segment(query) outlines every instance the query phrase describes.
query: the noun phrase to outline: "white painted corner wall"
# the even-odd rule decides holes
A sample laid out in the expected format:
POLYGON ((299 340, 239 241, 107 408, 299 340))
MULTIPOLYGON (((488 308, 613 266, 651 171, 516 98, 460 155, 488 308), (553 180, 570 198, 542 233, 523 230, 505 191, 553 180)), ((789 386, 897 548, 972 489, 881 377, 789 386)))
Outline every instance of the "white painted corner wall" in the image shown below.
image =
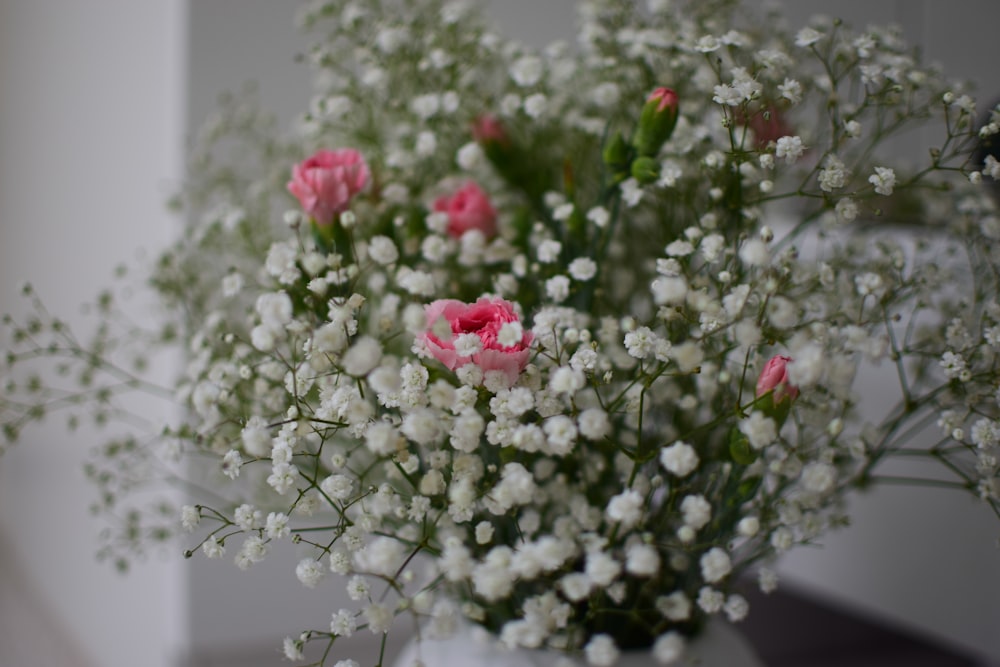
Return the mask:
MULTIPOLYGON (((305 43, 291 25, 295 3, 270 0, 89 0, 0 0, 0 311, 18 310, 17 284, 29 278, 55 310, 68 314, 107 283, 115 263, 134 258, 136 248, 156 249, 177 234, 181 225, 162 206, 182 177, 184 138, 212 110, 217 93, 257 78, 262 105, 287 121, 308 102, 308 73, 292 59, 305 43)), ((226 564, 180 561, 175 552, 155 557, 124 580, 93 560, 98 526, 85 512, 93 492, 79 471, 86 451, 96 441, 82 433, 69 439, 57 426, 41 429, 0 460, 0 533, 24 580, 79 651, 81 667, 173 667, 219 651, 275 646, 274 617, 280 613, 290 626, 314 627, 337 605, 313 595, 295 616, 302 592, 290 570, 276 563, 273 578, 257 579, 226 564)), ((946 494, 887 489, 856 500, 856 526, 827 538, 825 548, 795 553, 781 569, 785 580, 849 606, 866 609, 962 647, 1000 658, 1000 551, 994 545, 1000 530, 993 518, 946 494)), ((793 26, 817 11, 842 14, 856 24, 895 21, 951 72, 964 72, 979 82, 985 99, 1000 91, 991 56, 1000 7, 996 0, 807 0, 787 1, 793 26)), ((573 38, 572 0, 488 0, 487 10, 507 32, 530 44, 573 38)), ((0 615, 0 642, 7 629, 0 615)))
MULTIPOLYGON (((0 312, 25 312, 17 287, 29 279, 52 310, 79 324, 79 305, 109 284, 115 264, 133 262, 138 248, 154 251, 176 236, 177 224, 163 204, 182 179, 187 90, 187 3, 181 0, 138 2, 131 0, 1 0, 0 5, 0 312)), ((35 430, 0 460, 0 578, 17 585, 3 590, 24 599, 16 615, 0 616, 0 640, 8 651, 27 647, 26 662, 10 663, 11 667, 50 665, 73 667, 172 667, 187 645, 183 562, 155 553, 126 579, 94 559, 100 525, 87 512, 95 493, 81 471, 89 449, 100 440, 85 429, 70 436, 56 423, 35 430), (51 659, 53 643, 63 645, 62 659, 51 659), (49 624, 19 622, 29 618, 48 618, 49 624)))

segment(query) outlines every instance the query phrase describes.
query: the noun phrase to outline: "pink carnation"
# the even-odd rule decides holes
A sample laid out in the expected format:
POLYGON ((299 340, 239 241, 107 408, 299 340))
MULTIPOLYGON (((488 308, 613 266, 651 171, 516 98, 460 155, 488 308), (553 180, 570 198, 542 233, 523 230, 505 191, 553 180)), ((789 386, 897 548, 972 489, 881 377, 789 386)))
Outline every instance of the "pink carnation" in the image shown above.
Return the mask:
POLYGON ((475 182, 469 181, 461 188, 450 196, 444 196, 437 199, 434 204, 434 211, 447 213, 448 217, 447 233, 458 239, 466 232, 472 230, 479 230, 487 238, 493 237, 496 233, 496 213, 491 204, 488 197, 475 182))
POLYGON ((786 396, 793 400, 798 396, 799 392, 798 388, 788 383, 787 364, 793 360, 789 357, 778 355, 771 358, 765 365, 757 382, 756 389, 756 394, 758 398, 774 390, 774 403, 780 402, 786 396))
POLYGON ((522 332, 520 338, 507 347, 499 340, 501 329, 505 323, 519 323, 519 318, 510 302, 498 297, 490 298, 483 297, 470 305, 454 299, 437 300, 425 307, 427 331, 419 336, 432 356, 452 370, 469 363, 476 364, 484 373, 490 371, 502 371, 505 375, 509 385, 513 385, 528 362, 533 334, 529 331, 522 332), (455 349, 456 338, 463 334, 473 334, 479 337, 482 349, 469 356, 461 356, 455 349), (448 324, 450 335, 439 336, 442 327, 438 322, 443 319, 448 324))
POLYGON ((293 167, 292 178, 287 185, 288 190, 298 199, 303 209, 317 225, 323 226, 332 224, 335 216, 348 208, 351 199, 365 187, 369 178, 369 170, 360 153, 353 149, 341 149, 336 151, 319 150, 311 157, 293 167))

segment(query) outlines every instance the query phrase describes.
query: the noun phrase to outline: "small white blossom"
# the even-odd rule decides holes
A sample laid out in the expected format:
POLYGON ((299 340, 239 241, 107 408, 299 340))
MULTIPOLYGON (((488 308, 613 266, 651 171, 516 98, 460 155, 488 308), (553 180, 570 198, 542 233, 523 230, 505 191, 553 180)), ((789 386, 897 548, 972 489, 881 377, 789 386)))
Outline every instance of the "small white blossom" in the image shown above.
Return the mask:
POLYGON ((660 453, 660 462, 663 467, 670 472, 680 478, 687 476, 696 469, 700 461, 694 448, 685 442, 678 441, 667 447, 663 448, 660 453))
POLYGON ((364 608, 363 613, 368 625, 368 629, 374 634, 383 634, 388 632, 394 618, 392 610, 386 605, 379 603, 374 603, 364 608))
POLYGON ((486 521, 480 521, 475 528, 475 536, 477 544, 482 544, 480 545, 488 544, 493 538, 494 532, 494 528, 492 524, 486 521))
POLYGON ((797 81, 793 79, 786 78, 783 83, 779 85, 778 89, 780 96, 790 101, 793 105, 801 102, 803 92, 801 84, 797 81))
POLYGON ((296 576, 303 585, 308 588, 315 588, 326 575, 326 570, 320 562, 313 558, 308 558, 300 561, 296 568, 296 576))
POLYGON ((739 424, 739 429, 748 439, 750 444, 754 449, 759 450, 773 443, 777 438, 777 429, 774 420, 767 416, 759 410, 754 410, 748 418, 741 420, 739 424))
POLYGON ((626 559, 625 568, 627 572, 637 576, 653 576, 659 571, 660 565, 660 556, 656 549, 652 545, 636 542, 626 548, 626 559))
POLYGON ((611 426, 607 415, 605 411, 599 408, 590 408, 580 413, 578 417, 578 425, 581 435, 591 440, 597 441, 602 439, 610 432, 611 426))
POLYGON ((678 631, 670 631, 665 634, 658 637, 653 646, 652 653, 655 660, 662 665, 669 665, 678 663, 684 655, 686 644, 684 637, 678 631))
POLYGON ((982 172, 994 180, 1000 180, 1000 162, 992 155, 987 155, 984 160, 982 172))
POLYGON ((835 211, 837 218, 843 222, 850 222, 856 219, 859 213, 858 207, 855 201, 852 198, 846 197, 839 200, 838 201, 835 207, 835 211))
POLYGON ((360 336, 343 356, 342 367, 347 374, 358 377, 365 376, 377 366, 382 356, 382 347, 380 342, 372 336, 360 336))
POLYGON ((607 586, 611 585, 621 572, 621 564, 608 554, 603 552, 592 552, 586 557, 585 572, 592 582, 599 586, 607 586))
POLYGON ((399 252, 394 243, 389 237, 379 235, 372 238, 369 243, 368 250, 368 255, 372 260, 381 265, 389 265, 395 263, 399 257, 399 252))
POLYGON ((714 590, 710 587, 706 586, 700 589, 697 601, 699 607, 705 612, 709 614, 715 614, 722 610, 725 600, 725 596, 722 592, 714 590))
POLYGON ((558 241, 549 239, 539 243, 537 250, 537 256, 539 261, 543 263, 552 263, 558 261, 562 248, 562 244, 558 241))
POLYGON ((357 628, 357 618, 355 614, 347 609, 341 609, 331 615, 330 631, 336 636, 347 637, 351 637, 357 628))
POLYGON ((183 529, 187 532, 192 532, 198 525, 200 521, 200 512, 197 507, 190 505, 186 505, 182 507, 181 514, 181 524, 183 529))
POLYGON ((642 495, 633 489, 629 489, 611 498, 606 509, 606 514, 611 521, 620 523, 623 529, 627 529, 635 525, 641 518, 644 505, 642 495))
POLYGON ((738 622, 746 618, 749 611, 749 604, 743 596, 737 594, 733 594, 728 597, 723 608, 729 622, 738 622))
POLYGON ((620 186, 622 198, 628 208, 633 208, 639 204, 642 199, 644 191, 638 181, 634 178, 629 178, 622 182, 620 186))
POLYGON ((835 156, 831 154, 826 159, 824 163, 824 168, 820 172, 818 178, 822 191, 829 192, 844 187, 847 176, 844 163, 835 156))
POLYGON ((965 359, 958 354, 948 351, 943 354, 940 362, 940 366, 944 371, 945 376, 949 379, 962 379, 968 373, 967 366, 965 359))
POLYGON ((469 171, 475 169, 484 163, 485 156, 481 147, 478 143, 473 142, 469 142, 460 147, 456 154, 455 161, 463 170, 469 171))
POLYGON ((800 478, 800 483, 807 492, 819 495, 825 494, 833 489, 836 481, 836 469, 831 465, 827 463, 819 461, 814 461, 804 465, 800 478))
POLYGON ((760 524, 759 519, 754 516, 749 516, 741 519, 737 525, 737 531, 741 536, 748 537, 752 537, 759 532, 760 524))
POLYGON ((743 103, 745 98, 739 90, 727 84, 719 84, 714 87, 713 101, 719 104, 729 106, 738 106, 743 103))
POLYGON ((603 229, 607 226, 610 220, 610 213, 604 208, 599 206, 591 209, 587 212, 586 218, 596 226, 603 229))
POLYGON ((283 640, 283 653, 286 659, 290 661, 300 661, 304 659, 304 655, 302 652, 302 648, 303 642, 300 640, 296 640, 290 637, 285 637, 283 640))
POLYGON ((803 28, 796 34, 795 41, 796 46, 803 47, 807 47, 819 41, 823 37, 822 33, 810 27, 803 28))
POLYGON ((529 87, 534 85, 541 79, 543 72, 543 64, 541 60, 534 56, 524 56, 513 63, 509 73, 513 81, 520 87, 529 87))
POLYGON ((681 508, 684 524, 692 529, 696 531, 708 524, 711 519, 712 513, 712 505, 701 495, 688 495, 681 501, 681 508))
POLYGON ((262 561, 267 553, 267 547, 262 538, 256 535, 252 535, 247 537, 235 559, 237 566, 242 570, 247 570, 253 564, 262 561))
POLYGON ((570 286, 570 280, 568 276, 559 275, 548 279, 545 283, 546 296, 555 303, 561 303, 569 296, 570 286))
POLYGON ((892 194, 896 181, 895 173, 892 168, 884 167, 875 167, 875 173, 869 177, 868 181, 873 185, 876 193, 887 196, 892 194))
POLYGON ((568 267, 568 272, 573 279, 580 281, 587 281, 593 278, 597 273, 597 265, 593 259, 581 257, 573 260, 568 267))
POLYGON ((775 156, 780 159, 784 159, 789 162, 793 162, 803 155, 805 148, 799 136, 781 136, 776 143, 775 156))
POLYGON ((617 103, 620 97, 620 88, 615 82, 604 82, 596 86, 591 90, 590 95, 591 100, 598 106, 602 108, 607 108, 611 107, 617 103))
POLYGON ((275 540, 284 538, 289 535, 288 518, 285 514, 272 512, 267 517, 265 525, 265 533, 269 539, 275 540))
POLYGON ((713 52, 721 47, 720 41, 715 37, 711 35, 706 35, 699 38, 695 44, 695 49, 703 53, 708 53, 713 52))
POLYGON ((718 547, 714 547, 704 554, 699 561, 701 569, 702 576, 708 583, 716 583, 726 577, 732 570, 731 560, 728 554, 722 549, 718 547))
POLYGON ((667 619, 675 621, 684 621, 690 619, 692 608, 691 602, 688 598, 682 591, 676 591, 668 595, 657 598, 656 603, 657 610, 667 619))
POLYGON ((544 115, 548 107, 548 98, 543 94, 538 93, 528 96, 523 103, 523 107, 526 115, 533 119, 537 119, 544 115))
POLYGON ((748 239, 742 246, 739 252, 739 256, 742 262, 748 266, 763 266, 768 263, 770 254, 766 244, 763 240, 757 239, 748 239))
POLYGON ((619 657, 620 653, 611 636, 606 634, 598 634, 593 636, 585 646, 584 651, 588 664, 598 667, 611 667, 616 663, 619 657))

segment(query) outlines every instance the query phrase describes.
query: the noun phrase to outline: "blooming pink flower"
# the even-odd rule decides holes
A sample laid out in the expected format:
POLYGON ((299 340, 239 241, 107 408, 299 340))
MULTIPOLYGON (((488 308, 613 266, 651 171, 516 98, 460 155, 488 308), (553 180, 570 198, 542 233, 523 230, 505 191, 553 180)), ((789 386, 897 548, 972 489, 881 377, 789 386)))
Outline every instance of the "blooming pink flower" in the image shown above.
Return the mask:
POLYGON ((472 230, 478 230, 483 233, 486 238, 492 238, 496 233, 496 213, 492 206, 486 193, 473 181, 469 181, 461 188, 450 196, 444 196, 437 199, 434 204, 434 210, 438 212, 444 212, 448 214, 448 221, 447 230, 448 234, 459 239, 465 232, 472 230))
POLYGON ((490 371, 502 371, 505 375, 509 385, 513 385, 528 362, 533 335, 530 331, 518 332, 514 340, 505 340, 506 336, 501 336, 501 328, 508 323, 521 323, 512 303, 498 297, 490 298, 482 297, 474 303, 468 304, 452 299, 437 300, 425 307, 427 331, 419 336, 429 353, 451 370, 469 363, 476 364, 484 373, 490 371), (456 349, 456 339, 464 334, 476 335, 481 343, 479 351, 464 357, 456 349), (441 335, 443 326, 438 322, 443 319, 447 323, 451 335, 441 335))
POLYGON ((353 149, 341 149, 336 151, 319 150, 311 157, 293 167, 292 178, 287 185, 288 190, 298 199, 303 209, 318 226, 331 225, 335 216, 348 208, 350 200, 364 188, 369 178, 369 170, 360 153, 353 149))
POLYGON ((792 400, 798 396, 799 392, 798 388, 788 383, 787 364, 793 360, 788 356, 776 355, 766 363, 756 384, 756 394, 758 398, 774 390, 774 403, 780 402, 785 396, 792 400))

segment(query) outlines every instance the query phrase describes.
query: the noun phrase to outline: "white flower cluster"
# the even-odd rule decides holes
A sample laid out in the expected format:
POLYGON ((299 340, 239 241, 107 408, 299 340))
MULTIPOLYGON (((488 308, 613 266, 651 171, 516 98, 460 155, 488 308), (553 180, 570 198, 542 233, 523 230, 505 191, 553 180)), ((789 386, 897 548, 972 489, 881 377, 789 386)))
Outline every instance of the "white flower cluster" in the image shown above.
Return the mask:
MULTIPOLYGON (((732 584, 750 568, 844 523, 844 493, 878 478, 878 464, 907 445, 908 428, 937 412, 943 440, 925 452, 1000 512, 1000 221, 981 178, 1000 174, 992 155, 958 178, 978 137, 995 135, 1000 111, 979 129, 973 103, 916 60, 893 32, 815 23, 790 36, 716 11, 696 2, 583 2, 579 51, 557 45, 538 51, 500 39, 463 3, 428 0, 385 12, 352 0, 311 2, 299 18, 324 35, 307 57, 319 71, 317 90, 294 143, 261 138, 243 123, 257 117, 237 105, 202 137, 208 145, 242 132, 265 158, 244 163, 246 182, 204 148, 185 201, 207 221, 165 256, 153 278, 166 303, 183 313, 187 365, 174 394, 189 407, 188 419, 160 434, 166 453, 213 461, 195 472, 220 502, 194 499, 176 524, 207 558, 227 558, 250 570, 281 541, 295 541, 304 552, 294 572, 305 588, 341 587, 352 603, 330 611, 329 628, 286 639, 285 657, 301 660, 307 644, 391 629, 397 616, 412 613, 432 636, 448 635, 464 619, 484 626, 507 646, 578 651, 593 665, 613 665, 621 652, 620 611, 629 608, 638 636, 662 665, 682 660, 688 632, 710 614, 740 621, 749 609, 732 584), (927 169, 909 169, 874 151, 893 135, 887 117, 944 117, 944 135, 927 169), (863 364, 886 369, 899 386, 900 404, 880 425, 859 423, 857 369, 863 364), (791 223, 772 213, 774 201, 798 201, 791 223), (907 222, 922 224, 909 241, 897 232, 907 222), (944 253, 935 234, 967 251, 944 253)), ((137 471, 157 470, 132 442, 107 448, 110 470, 93 469, 110 512, 137 471)), ((85 377, 108 371, 119 386, 133 377, 115 365, 90 363, 85 377)), ((17 329, 37 357, 38 325, 17 329)), ((766 567, 757 574, 762 590, 777 581, 766 567)), ((108 340, 77 356, 93 361, 108 340)), ((177 341, 176 325, 160 338, 177 341)))

